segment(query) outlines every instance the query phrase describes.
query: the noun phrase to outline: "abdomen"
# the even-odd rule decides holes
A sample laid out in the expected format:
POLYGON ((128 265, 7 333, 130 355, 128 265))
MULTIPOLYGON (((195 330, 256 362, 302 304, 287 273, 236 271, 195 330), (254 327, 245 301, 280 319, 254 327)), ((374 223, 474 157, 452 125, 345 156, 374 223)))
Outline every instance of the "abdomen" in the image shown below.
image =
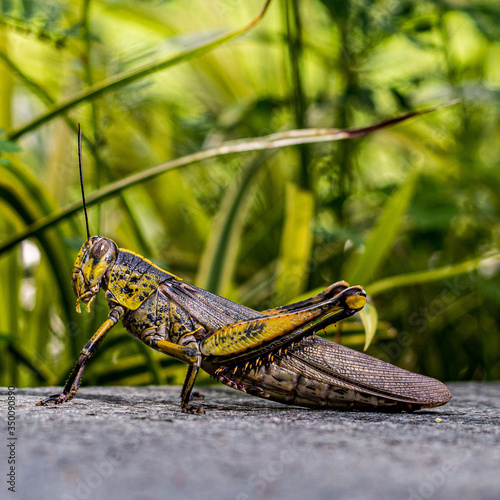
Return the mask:
POLYGON ((438 406, 446 403, 451 397, 451 393, 445 385, 434 379, 410 372, 327 340, 316 337, 302 341, 300 346, 290 350, 286 357, 279 358, 275 357, 272 363, 248 370, 238 368, 235 374, 229 373, 228 377, 239 383, 258 386, 266 392, 271 400, 286 404, 328 409, 375 411, 409 411, 438 406))

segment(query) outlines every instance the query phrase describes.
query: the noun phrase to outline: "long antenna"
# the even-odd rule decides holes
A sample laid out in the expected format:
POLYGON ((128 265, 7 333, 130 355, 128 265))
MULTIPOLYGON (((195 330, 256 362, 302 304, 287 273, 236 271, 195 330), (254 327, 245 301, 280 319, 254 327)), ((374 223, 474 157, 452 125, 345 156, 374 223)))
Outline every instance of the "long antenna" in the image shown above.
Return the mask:
POLYGON ((82 135, 80 125, 78 122, 78 153, 79 165, 80 179, 81 189, 85 218, 87 234, 87 240, 91 239, 90 238, 90 234, 88 217, 84 189, 83 175, 82 160, 82 135))

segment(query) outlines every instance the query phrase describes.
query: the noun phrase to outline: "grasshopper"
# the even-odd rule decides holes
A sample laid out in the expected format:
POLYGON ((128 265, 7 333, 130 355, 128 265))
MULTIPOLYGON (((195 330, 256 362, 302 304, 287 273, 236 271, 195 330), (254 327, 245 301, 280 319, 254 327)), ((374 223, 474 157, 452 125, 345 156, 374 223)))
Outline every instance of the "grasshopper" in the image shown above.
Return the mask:
POLYGON ((405 370, 314 335, 329 325, 351 316, 364 307, 367 295, 361 286, 349 286, 344 280, 331 285, 318 295, 297 303, 259 312, 188 284, 136 253, 119 247, 109 238, 90 235, 85 199, 81 155, 81 136, 79 132, 79 161, 83 206, 87 228, 87 238, 76 258, 72 274, 73 289, 76 295, 78 313, 81 302, 87 305, 87 311, 100 289, 104 290, 109 308, 108 318, 85 345, 63 391, 40 401, 37 405, 61 404, 72 399, 78 391, 85 366, 111 328, 120 320, 131 335, 152 348, 188 364, 187 374, 181 391, 181 410, 186 413, 203 413, 202 408, 190 405, 193 386, 200 368, 224 384, 244 392, 283 403, 321 409, 348 409, 386 411, 412 411, 444 404, 452 397, 448 388, 437 380, 405 370))

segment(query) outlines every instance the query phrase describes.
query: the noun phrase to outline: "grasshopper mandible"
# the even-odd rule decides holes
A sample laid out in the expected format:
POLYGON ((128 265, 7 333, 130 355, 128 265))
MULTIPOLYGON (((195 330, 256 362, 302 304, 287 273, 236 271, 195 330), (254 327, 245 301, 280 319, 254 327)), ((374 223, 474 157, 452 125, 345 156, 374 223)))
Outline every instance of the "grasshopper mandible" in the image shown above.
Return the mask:
POLYGON ((62 392, 40 401, 39 405, 60 404, 72 399, 78 391, 85 366, 111 328, 121 319, 129 333, 150 347, 189 364, 181 394, 181 410, 187 413, 202 412, 202 408, 189 406, 192 390, 200 367, 227 386, 250 394, 287 404, 318 408, 388 411, 410 411, 444 404, 452 397, 448 388, 437 380, 404 370, 377 359, 315 336, 316 332, 361 310, 366 303, 366 294, 361 286, 350 286, 343 281, 333 284, 314 297, 293 304, 259 312, 183 282, 174 275, 163 270, 147 259, 125 249, 118 248, 113 240, 98 236, 90 237, 84 192, 81 153, 81 135, 79 131, 79 163, 83 205, 87 228, 87 238, 76 259, 72 273, 73 289, 77 298, 77 312, 81 301, 89 307, 101 287, 105 292, 109 307, 109 317, 86 344, 62 392))

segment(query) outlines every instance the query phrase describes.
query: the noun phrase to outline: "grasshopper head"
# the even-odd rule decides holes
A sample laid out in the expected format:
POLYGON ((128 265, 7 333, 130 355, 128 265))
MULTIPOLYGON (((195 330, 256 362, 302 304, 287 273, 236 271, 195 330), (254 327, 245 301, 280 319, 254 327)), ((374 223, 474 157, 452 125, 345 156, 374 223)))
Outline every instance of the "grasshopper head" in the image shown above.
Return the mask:
POLYGON ((118 249, 116 244, 110 239, 98 236, 95 236, 88 239, 83 245, 77 257, 73 268, 72 279, 73 289, 77 298, 77 312, 80 312, 80 301, 87 303, 87 311, 90 311, 90 304, 109 275, 109 272, 115 261, 118 254, 118 249))

